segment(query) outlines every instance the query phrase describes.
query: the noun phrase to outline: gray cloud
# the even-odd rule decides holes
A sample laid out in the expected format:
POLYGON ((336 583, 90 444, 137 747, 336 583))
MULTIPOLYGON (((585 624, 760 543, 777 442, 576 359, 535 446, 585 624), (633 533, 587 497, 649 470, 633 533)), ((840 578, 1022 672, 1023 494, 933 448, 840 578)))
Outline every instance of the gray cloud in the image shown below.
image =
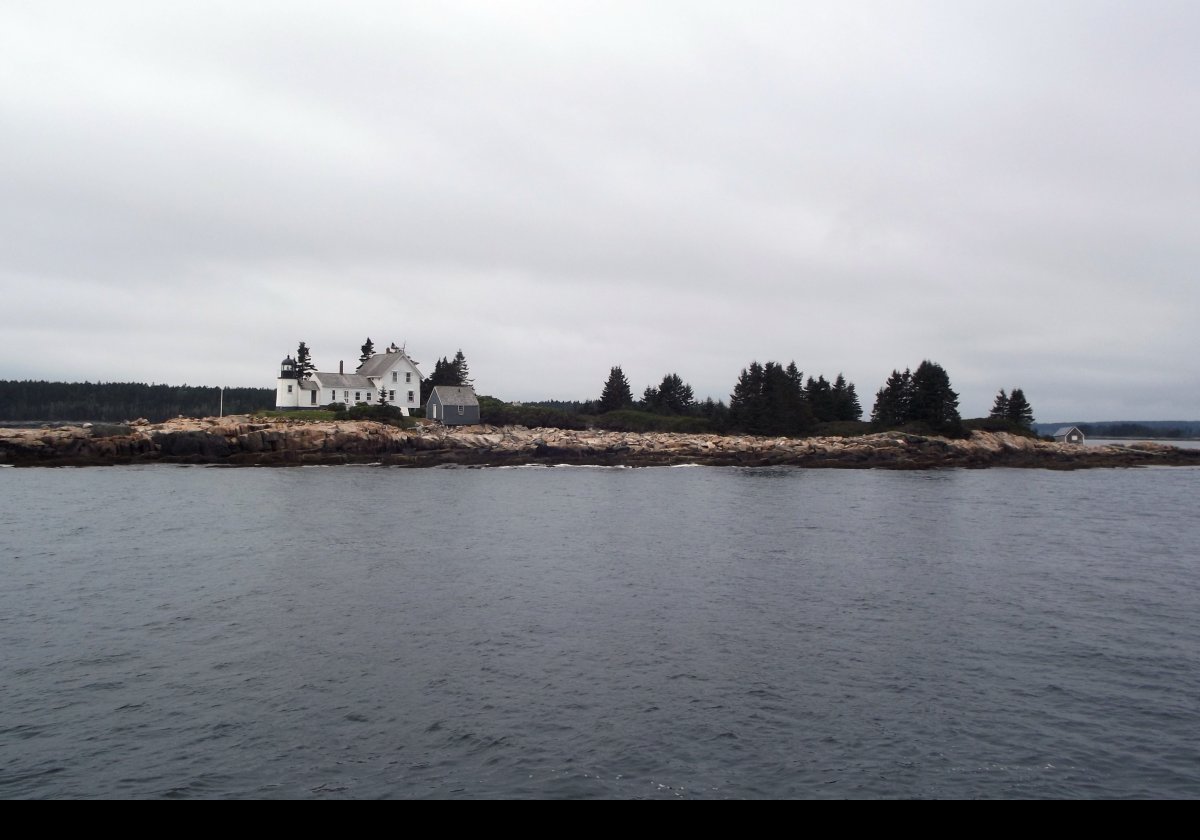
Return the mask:
POLYGON ((1041 419, 1200 417, 1195 331, 1200 118, 1194 106, 1200 9, 1191 3, 1085 3, 595 4, 256 4, 13 3, 0 10, 0 226, 2 376, 272 385, 276 361, 305 339, 323 367, 354 358, 364 337, 402 341, 425 363, 463 347, 481 390, 511 399, 596 397, 610 365, 621 363, 638 389, 675 370, 704 395, 726 398, 740 369, 753 359, 794 359, 806 372, 848 375, 866 404, 889 372, 933 357, 950 371, 967 415, 984 413, 998 387, 1024 386, 1041 419))

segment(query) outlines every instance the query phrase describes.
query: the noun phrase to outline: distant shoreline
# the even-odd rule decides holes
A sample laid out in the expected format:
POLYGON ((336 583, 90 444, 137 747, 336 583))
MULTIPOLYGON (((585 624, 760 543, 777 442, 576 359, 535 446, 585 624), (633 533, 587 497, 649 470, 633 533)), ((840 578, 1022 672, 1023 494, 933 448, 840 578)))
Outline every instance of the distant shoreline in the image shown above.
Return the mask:
POLYGON ((1102 446, 1066 445, 1003 433, 975 432, 965 441, 891 431, 852 438, 793 438, 703 434, 603 432, 480 426, 449 428, 428 424, 407 430, 369 421, 302 422, 285 420, 259 421, 243 417, 179 419, 160 424, 65 426, 49 429, 0 429, 0 463, 18 466, 97 466, 154 463, 207 464, 234 466, 283 466, 375 463, 406 467, 551 465, 660 466, 687 464, 726 466, 792 466, 814 468, 913 470, 1003 467, 1057 469, 1061 470, 1146 466, 1200 466, 1200 450, 1154 443, 1102 446))

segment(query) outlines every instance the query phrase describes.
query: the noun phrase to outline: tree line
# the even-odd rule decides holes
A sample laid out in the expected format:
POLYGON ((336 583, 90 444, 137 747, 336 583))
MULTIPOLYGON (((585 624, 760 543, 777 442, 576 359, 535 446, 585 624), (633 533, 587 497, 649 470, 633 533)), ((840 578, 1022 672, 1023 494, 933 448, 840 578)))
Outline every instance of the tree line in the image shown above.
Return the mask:
MULTIPOLYGON (((0 421, 15 422, 25 421, 120 422, 140 418, 160 422, 178 416, 212 416, 218 413, 222 400, 220 387, 134 383, 69 383, 27 380, 21 381, 0 381, 0 421)), ((224 394, 224 414, 248 413, 274 408, 277 391, 272 388, 226 388, 224 394)))
MULTIPOLYGON (((666 374, 658 385, 647 386, 637 400, 620 365, 611 368, 598 400, 579 402, 548 401, 524 406, 527 411, 538 410, 537 425, 551 425, 556 414, 560 424, 573 428, 590 424, 595 427, 634 426, 661 428, 664 423, 651 417, 694 420, 704 430, 775 436, 804 436, 816 433, 851 434, 892 429, 949 436, 965 436, 972 427, 1032 434, 1033 411, 1022 389, 1000 390, 988 419, 963 422, 958 409, 958 396, 944 367, 926 359, 916 369, 894 370, 876 394, 869 424, 863 422, 863 410, 855 385, 839 373, 831 382, 822 375, 805 377, 794 362, 754 362, 742 369, 728 401, 695 401, 693 388, 676 373, 666 374)), ((519 422, 509 411, 508 422, 519 422)))

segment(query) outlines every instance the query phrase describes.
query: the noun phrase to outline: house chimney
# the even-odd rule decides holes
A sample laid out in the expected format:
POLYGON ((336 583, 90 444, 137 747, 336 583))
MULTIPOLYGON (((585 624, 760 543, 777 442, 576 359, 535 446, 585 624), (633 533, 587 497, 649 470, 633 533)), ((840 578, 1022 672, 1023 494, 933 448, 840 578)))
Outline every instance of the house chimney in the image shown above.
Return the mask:
POLYGON ((342 361, 339 361, 339 374, 344 374, 344 360, 340 360, 342 361))

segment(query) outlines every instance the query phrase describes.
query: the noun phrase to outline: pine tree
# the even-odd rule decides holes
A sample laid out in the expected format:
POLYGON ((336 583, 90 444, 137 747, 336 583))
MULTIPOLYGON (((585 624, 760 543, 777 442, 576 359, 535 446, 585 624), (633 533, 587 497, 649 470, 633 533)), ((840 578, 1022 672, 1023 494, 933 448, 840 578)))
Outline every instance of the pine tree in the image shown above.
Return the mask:
POLYGON ((995 399, 989 415, 990 419, 1008 419, 1010 400, 1004 389, 1001 389, 995 399))
POLYGON ((316 371, 316 366, 312 363, 310 351, 305 342, 301 341, 297 349, 296 362, 297 378, 301 381, 311 378, 312 372, 316 371))
POLYGON ((742 370, 730 399, 729 412, 731 425, 735 428, 751 434, 759 433, 759 418, 763 416, 763 393, 764 369, 757 361, 753 361, 748 368, 742 370))
POLYGON ((830 383, 821 374, 816 381, 810 376, 807 380, 805 388, 806 398, 817 422, 829 422, 836 419, 834 400, 830 383))
POLYGON ((672 373, 665 375, 657 390, 657 407, 660 413, 675 415, 688 414, 694 403, 694 392, 690 385, 686 384, 677 374, 672 373))
POLYGON ((857 421, 861 419, 862 413, 862 408, 857 396, 854 384, 846 381, 843 375, 839 373, 835 380, 832 391, 834 419, 838 421, 857 421))
POLYGON ((659 413, 660 406, 660 402, 658 389, 652 386, 648 386, 644 389, 640 404, 642 410, 659 413))
POLYGON ((380 389, 378 395, 378 402, 380 406, 384 406, 388 405, 388 392, 386 388, 386 384, 381 382, 380 389))
POLYGON ((761 365, 755 361, 747 369, 743 369, 732 395, 728 414, 730 427, 751 434, 801 436, 811 431, 814 424, 813 415, 802 385, 802 375, 793 361, 786 368, 774 361, 761 365))
POLYGON ((634 403, 629 383, 620 366, 612 368, 603 389, 599 404, 597 408, 598 413, 605 413, 630 407, 634 403))
POLYGON ((933 432, 949 435, 959 435, 962 429, 960 416, 958 412, 958 394, 952 389, 947 372, 938 364, 925 359, 912 375, 912 394, 909 409, 909 420, 926 423, 933 432))
POLYGON ((872 415, 872 424, 885 428, 901 426, 911 420, 912 384, 912 374, 908 368, 902 373, 895 369, 884 385, 877 393, 872 415))
POLYGON ((1034 421, 1033 411, 1021 388, 1014 388, 1009 396, 1005 418, 1015 424, 1027 429, 1031 428, 1034 421))
POLYGON ((459 349, 456 354, 451 364, 456 381, 453 383, 446 383, 464 387, 470 386, 473 384, 467 362, 461 349, 459 349))
POLYGON ((360 367, 373 356, 375 352, 373 342, 368 336, 361 348, 361 354, 359 359, 360 367))

